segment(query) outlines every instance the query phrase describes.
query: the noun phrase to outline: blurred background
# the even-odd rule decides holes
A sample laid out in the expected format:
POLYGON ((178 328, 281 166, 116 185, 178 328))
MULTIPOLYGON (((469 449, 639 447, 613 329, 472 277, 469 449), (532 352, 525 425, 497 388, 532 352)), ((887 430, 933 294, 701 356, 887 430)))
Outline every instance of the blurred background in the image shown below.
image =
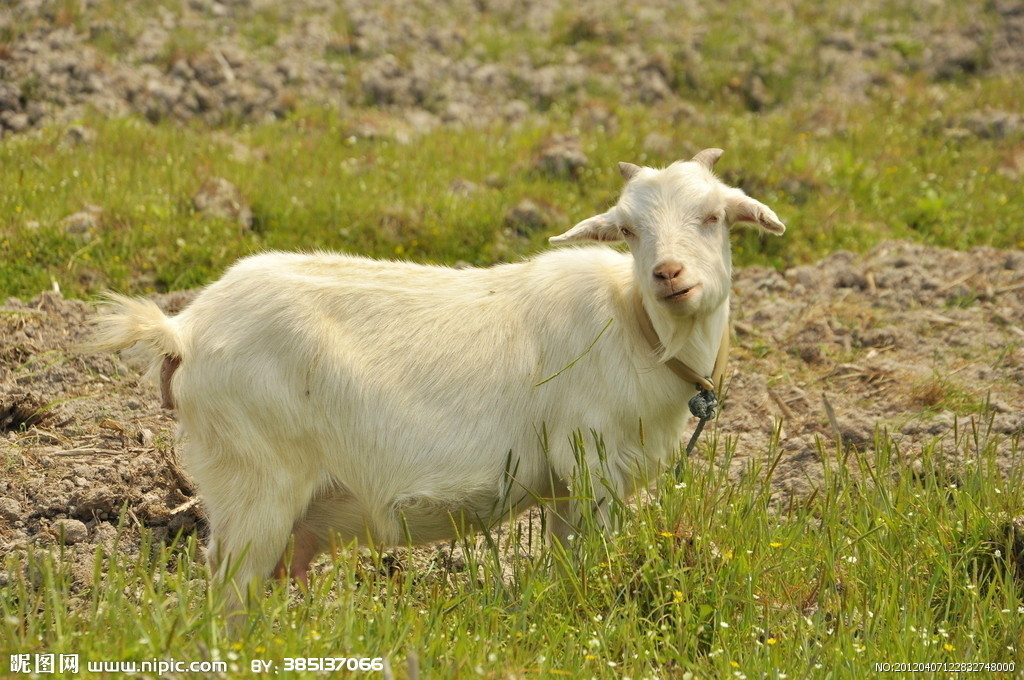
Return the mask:
POLYGON ((621 186, 616 160, 661 166, 710 146, 725 147, 720 176, 772 206, 791 230, 785 239, 764 239, 752 231, 734 235, 737 264, 765 263, 780 267, 809 262, 841 249, 863 251, 888 238, 905 238, 963 249, 979 245, 1024 247, 1024 205, 1018 190, 1024 159, 1024 3, 1014 0, 922 2, 784 0, 773 2, 494 0, 291 0, 34 0, 0 5, 0 295, 30 297, 56 284, 68 296, 86 296, 107 288, 139 293, 193 288, 214 278, 237 257, 257 250, 330 248, 374 256, 476 266, 516 259, 546 246, 546 238, 611 204, 621 186))

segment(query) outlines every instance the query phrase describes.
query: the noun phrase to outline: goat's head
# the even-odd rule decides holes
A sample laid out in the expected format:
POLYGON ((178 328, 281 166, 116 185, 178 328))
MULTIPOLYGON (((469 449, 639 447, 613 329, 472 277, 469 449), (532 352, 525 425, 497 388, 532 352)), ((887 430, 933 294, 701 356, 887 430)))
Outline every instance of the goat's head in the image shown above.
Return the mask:
POLYGON ((555 244, 585 241, 626 242, 634 258, 635 275, 645 298, 661 301, 666 311, 686 315, 712 310, 727 299, 731 280, 731 258, 728 227, 737 222, 752 223, 773 234, 782 234, 786 228, 770 208, 746 195, 742 190, 724 185, 712 172, 713 165, 723 153, 721 149, 706 149, 689 161, 679 161, 662 170, 625 163, 618 164, 627 183, 616 205, 606 212, 583 221, 550 241, 555 244))

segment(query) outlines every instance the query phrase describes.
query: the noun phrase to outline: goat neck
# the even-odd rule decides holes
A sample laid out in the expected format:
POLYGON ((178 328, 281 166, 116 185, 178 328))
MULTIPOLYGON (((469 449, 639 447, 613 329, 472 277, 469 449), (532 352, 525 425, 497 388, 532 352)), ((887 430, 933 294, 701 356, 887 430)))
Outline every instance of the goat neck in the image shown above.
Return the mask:
MULTIPOLYGON (((717 388, 724 368, 724 357, 719 357, 723 343, 728 341, 727 330, 730 306, 728 297, 717 307, 709 313, 690 316, 681 316, 666 312, 658 301, 650 302, 644 295, 636 294, 633 299, 637 315, 645 315, 654 331, 657 344, 654 348, 659 354, 658 359, 663 362, 673 359, 680 363, 701 378, 714 376, 714 387, 717 388)), ((643 319, 638 319, 635 323, 642 324, 643 319)), ((649 344, 656 344, 649 339, 649 344)))

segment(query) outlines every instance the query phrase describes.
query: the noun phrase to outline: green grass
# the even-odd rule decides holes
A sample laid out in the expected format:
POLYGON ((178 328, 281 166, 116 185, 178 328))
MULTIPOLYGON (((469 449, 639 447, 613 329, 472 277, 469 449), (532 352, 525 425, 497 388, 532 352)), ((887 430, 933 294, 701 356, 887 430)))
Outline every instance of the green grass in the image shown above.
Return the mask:
MULTIPOLYGON (((611 205, 621 186, 615 160, 661 165, 713 144, 728 149, 718 168, 723 178, 773 206, 791 230, 779 240, 740 230, 734 239, 737 264, 766 263, 780 266, 809 261, 840 248, 863 250, 885 238, 910 238, 956 248, 977 246, 1020 247, 1024 203, 1015 199, 1018 181, 995 171, 1010 160, 1015 148, 1005 140, 952 141, 934 119, 935 87, 922 81, 842 111, 806 104, 758 114, 733 109, 679 128, 639 107, 612 108, 620 123, 614 132, 599 128, 578 130, 591 164, 578 180, 550 178, 532 169, 531 160, 545 137, 573 128, 571 111, 553 108, 544 119, 517 126, 501 124, 478 130, 438 130, 404 143, 355 135, 352 121, 327 110, 306 109, 284 121, 226 128, 214 135, 205 127, 126 120, 85 119, 98 132, 93 143, 65 146, 62 128, 48 128, 38 135, 6 139, 0 148, 0 257, 0 295, 32 296, 57 281, 66 295, 88 296, 107 288, 135 292, 161 291, 198 286, 216 277, 237 257, 264 249, 339 249, 375 256, 448 263, 460 260, 483 265, 523 256, 546 247, 546 238, 611 205), (196 215, 189 200, 204 180, 219 175, 235 183, 252 204, 256 227, 247 234, 231 223, 196 215), (547 230, 526 237, 504 234, 503 214, 524 197, 549 205, 556 217, 547 230), (104 208, 97 229, 89 241, 65 233, 60 220, 89 204, 104 208), (668 136, 677 152, 645 152, 643 141, 653 131, 668 136), (469 196, 453 196, 447 188, 458 177, 481 185, 469 196), (248 160, 233 155, 232 142, 256 151, 248 160)), ((1010 108, 1013 90, 1008 80, 991 79, 944 85, 944 116, 952 118, 977 108, 1010 108)), ((385 127, 394 121, 369 109, 358 115, 385 127)))
POLYGON ((652 678, 657 677, 808 677, 859 678, 875 675, 874 663, 926 662, 1024 663, 1020 636, 1024 625, 1024 536, 1008 536, 1009 520, 1024 502, 1019 442, 1013 442, 1013 474, 1008 478, 996 471, 994 452, 999 443, 980 417, 961 424, 953 438, 927 446, 919 471, 909 475, 895 444, 879 432, 876 453, 841 452, 825 441, 819 447, 830 472, 810 499, 772 495, 766 481, 777 460, 775 447, 749 465, 742 482, 728 479, 732 446, 725 440, 712 440, 678 478, 661 477, 657 497, 636 508, 616 508, 627 520, 623 532, 608 538, 591 529, 564 551, 543 546, 538 537, 520 533, 514 541, 486 541, 467 551, 464 568, 426 552, 393 556, 342 550, 313 580, 310 594, 272 583, 239 638, 228 636, 215 609, 193 537, 166 543, 145 540, 137 557, 125 558, 117 547, 97 550, 91 575, 74 579, 65 556, 42 550, 5 557, 10 583, 0 591, 0 647, 24 653, 78 653, 81 662, 103 660, 224 660, 232 677, 250 677, 253 659, 273 660, 280 669, 286 657, 383 657, 401 678, 412 654, 422 677, 652 678), (954 470, 943 453, 953 449, 964 462, 954 470))

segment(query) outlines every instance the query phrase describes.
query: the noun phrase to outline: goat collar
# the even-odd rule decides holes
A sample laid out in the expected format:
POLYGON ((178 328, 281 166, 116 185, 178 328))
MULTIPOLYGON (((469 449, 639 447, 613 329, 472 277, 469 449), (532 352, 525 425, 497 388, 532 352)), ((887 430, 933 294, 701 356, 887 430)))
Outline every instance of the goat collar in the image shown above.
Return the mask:
MULTIPOLYGON (((713 392, 721 382, 726 366, 730 340, 730 332, 728 318, 724 326, 719 348, 712 371, 710 376, 700 374, 685 363, 674 357, 668 359, 664 364, 685 382, 695 385, 698 389, 713 392)), ((638 324, 643 335, 650 347, 656 352, 661 352, 662 344, 650 318, 643 305, 642 298, 638 293, 635 299, 635 310, 638 324)))

